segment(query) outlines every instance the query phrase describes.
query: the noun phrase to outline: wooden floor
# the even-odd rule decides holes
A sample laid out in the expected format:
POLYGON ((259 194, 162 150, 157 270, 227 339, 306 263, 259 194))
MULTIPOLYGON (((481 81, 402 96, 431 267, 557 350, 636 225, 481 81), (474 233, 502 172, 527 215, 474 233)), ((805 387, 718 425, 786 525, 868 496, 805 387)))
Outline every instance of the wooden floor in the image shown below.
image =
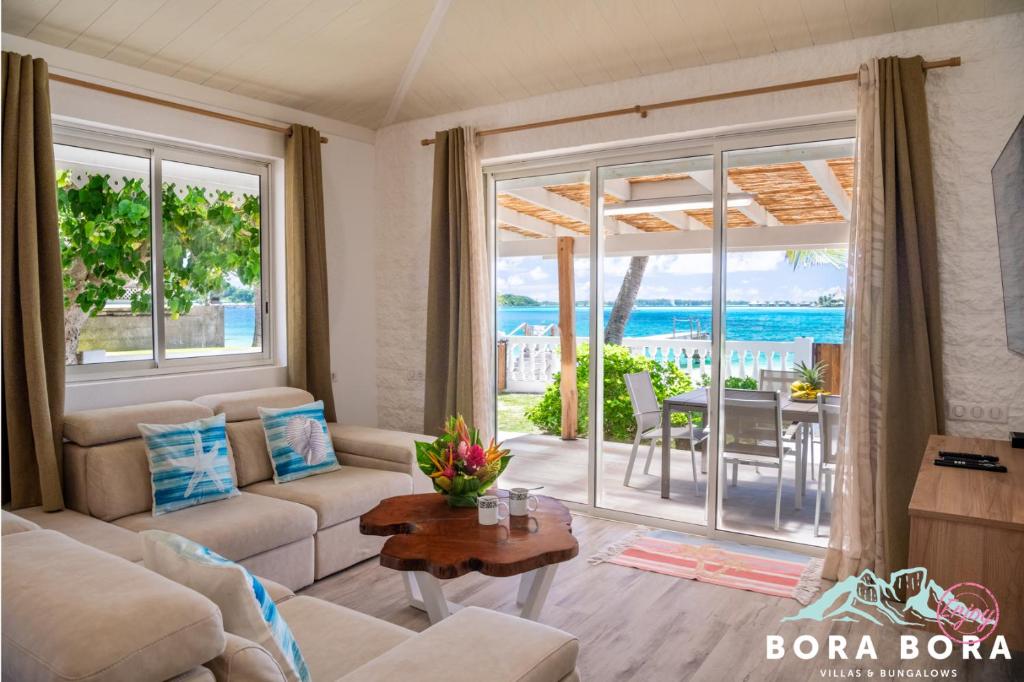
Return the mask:
MULTIPOLYGON (((694 489, 690 451, 672 450, 672 475, 669 500, 660 497, 660 450, 655 451, 650 474, 644 474, 643 470, 648 448, 645 444, 639 451, 629 488, 622 484, 631 448, 628 444, 605 442, 604 447, 599 507, 698 525, 705 525, 706 475, 701 473, 698 463, 698 492, 694 489)), ((776 483, 776 469, 739 466, 739 485, 728 487, 720 520, 721 527, 727 530, 823 547, 827 545, 830 516, 827 506, 823 504, 819 534, 815 537, 813 522, 817 482, 808 478, 802 509, 795 510, 795 457, 789 456, 783 466, 783 487, 779 531, 773 529, 776 483)), ((586 504, 588 440, 562 441, 558 437, 538 434, 527 434, 505 439, 503 446, 511 449, 514 457, 499 482, 501 488, 544 486, 544 494, 560 499, 586 504)))
MULTIPOLYGON (((636 526, 576 515, 573 529, 580 542, 580 556, 560 567, 540 621, 579 636, 581 652, 578 666, 585 682, 705 680, 719 682, 738 680, 772 680, 800 682, 818 679, 861 676, 879 678, 881 669, 936 671, 933 678, 994 681, 1024 680, 1024 653, 1017 653, 1014 661, 960 661, 958 649, 947 661, 933 661, 925 654, 916 661, 900 661, 897 646, 899 628, 847 623, 780 623, 780 619, 799 610, 798 602, 607 564, 589 565, 587 558, 607 545, 624 537, 636 526), (781 661, 766 661, 765 640, 767 634, 782 634, 789 643, 800 634, 816 635, 824 648, 827 634, 846 634, 853 650, 863 634, 873 634, 880 659, 830 663, 822 652, 815 660, 801 661, 790 653, 781 661)), ((379 566, 377 559, 371 559, 302 590, 303 594, 319 597, 418 631, 429 627, 426 615, 406 605, 403 585, 399 573, 379 566)), ((513 613, 516 578, 495 579, 473 573, 445 583, 446 595, 451 601, 513 613)), ((487 679, 485 662, 480 678, 487 679)), ((926 640, 921 636, 922 652, 926 640)))

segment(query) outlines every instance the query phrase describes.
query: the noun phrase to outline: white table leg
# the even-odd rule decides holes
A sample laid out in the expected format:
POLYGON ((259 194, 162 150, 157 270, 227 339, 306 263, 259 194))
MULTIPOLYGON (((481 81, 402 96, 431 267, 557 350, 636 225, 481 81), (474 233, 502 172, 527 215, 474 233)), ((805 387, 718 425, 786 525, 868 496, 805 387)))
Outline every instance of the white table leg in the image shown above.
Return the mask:
POLYGON ((805 427, 802 423, 799 427, 796 442, 797 448, 795 466, 795 480, 794 509, 798 510, 802 510, 804 488, 803 481, 806 474, 806 468, 805 466, 807 457, 806 450, 805 427))
POLYGON ((410 605, 427 613, 431 624, 435 624, 452 614, 453 606, 445 598, 440 581, 429 573, 417 571, 403 572, 403 578, 405 583, 410 605))
POLYGON ((516 603, 522 605, 521 618, 537 621, 547 597, 559 564, 550 564, 525 574, 521 578, 520 586, 516 603))

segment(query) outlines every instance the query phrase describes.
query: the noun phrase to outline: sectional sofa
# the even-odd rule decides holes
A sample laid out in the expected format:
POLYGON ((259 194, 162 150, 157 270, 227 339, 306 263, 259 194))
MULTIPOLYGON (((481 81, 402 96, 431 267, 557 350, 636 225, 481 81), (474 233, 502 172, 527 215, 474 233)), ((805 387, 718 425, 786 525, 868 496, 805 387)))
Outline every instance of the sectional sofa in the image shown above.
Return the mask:
POLYGON ((49 514, 36 507, 3 514, 3 680, 281 680, 281 671, 260 646, 223 630, 218 609, 207 598, 142 567, 141 530, 164 529, 201 543, 259 576, 293 631, 315 680, 476 680, 483 673, 493 680, 574 680, 578 644, 571 635, 539 624, 483 609, 465 609, 419 634, 318 599, 294 595, 294 591, 378 553, 383 539, 359 534, 358 518, 385 497, 431 490, 430 482, 415 465, 414 441, 425 436, 329 423, 340 470, 275 485, 257 407, 292 407, 313 401, 311 394, 290 387, 202 396, 192 401, 170 401, 66 414, 63 468, 66 510, 49 514), (152 489, 145 450, 137 423, 179 424, 220 413, 226 416, 229 453, 240 495, 157 516, 152 515, 152 489), (473 642, 471 650, 487 654, 474 663, 454 665, 451 647, 460 642, 473 642))
POLYGON ((430 481, 415 466, 414 441, 426 436, 364 427, 329 424, 340 470, 276 485, 257 407, 284 408, 310 403, 314 398, 306 391, 288 387, 201 396, 193 401, 172 401, 69 413, 65 419, 64 479, 67 508, 87 518, 31 510, 17 512, 47 528, 54 528, 102 549, 113 549, 130 560, 142 558, 130 536, 146 529, 160 529, 183 535, 248 568, 252 573, 266 577, 296 590, 378 553, 384 539, 359 534, 358 518, 385 497, 431 490, 430 481), (241 495, 159 516, 152 515, 152 489, 144 445, 136 424, 141 423, 175 424, 224 413, 231 461, 241 495))

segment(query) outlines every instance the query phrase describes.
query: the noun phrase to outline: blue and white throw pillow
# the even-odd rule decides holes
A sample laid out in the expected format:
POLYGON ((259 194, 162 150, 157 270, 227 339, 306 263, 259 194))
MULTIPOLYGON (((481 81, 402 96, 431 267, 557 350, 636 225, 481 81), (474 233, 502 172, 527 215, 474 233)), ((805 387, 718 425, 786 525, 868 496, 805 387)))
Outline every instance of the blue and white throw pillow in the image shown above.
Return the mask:
POLYGON ((278 663, 289 682, 309 682, 310 675, 300 649, 288 625, 261 583, 242 566, 224 558, 204 546, 178 535, 164 531, 148 530, 141 533, 144 565, 149 569, 202 594, 215 603, 221 611, 224 629, 228 632, 253 641, 268 651, 278 663))
POLYGON ((151 424, 137 424, 145 443, 151 475, 153 494, 153 514, 158 515, 208 502, 229 498, 239 494, 232 473, 228 450, 224 414, 175 425, 151 424))
POLYGON ((277 484, 338 469, 338 464, 325 418, 322 400, 291 408, 258 408, 274 470, 274 479, 277 484))

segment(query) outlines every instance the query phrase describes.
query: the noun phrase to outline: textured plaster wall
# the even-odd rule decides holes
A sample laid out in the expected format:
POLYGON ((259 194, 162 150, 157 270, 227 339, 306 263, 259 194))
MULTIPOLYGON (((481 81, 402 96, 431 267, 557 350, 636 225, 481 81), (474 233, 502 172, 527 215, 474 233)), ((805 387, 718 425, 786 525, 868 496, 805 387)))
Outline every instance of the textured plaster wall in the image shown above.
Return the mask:
MULTIPOLYGON (((381 426, 417 430, 422 428, 426 271, 432 175, 432 152, 418 143, 436 130, 463 124, 486 128, 662 100, 855 71, 859 63, 876 56, 922 54, 927 60, 962 55, 963 67, 929 72, 928 89, 939 233, 947 399, 958 402, 1001 406, 1008 409, 1010 424, 1024 425, 1024 358, 1007 351, 989 169, 1024 111, 1024 13, 821 46, 581 89, 391 126, 378 132, 376 147, 376 263, 378 416, 381 426)), ((855 87, 848 83, 654 112, 647 119, 624 117, 485 138, 480 155, 486 160, 543 154, 547 152, 682 137, 757 124, 820 118, 854 111, 855 87)), ((1007 425, 958 420, 948 423, 949 433, 1005 437, 1007 425)))

